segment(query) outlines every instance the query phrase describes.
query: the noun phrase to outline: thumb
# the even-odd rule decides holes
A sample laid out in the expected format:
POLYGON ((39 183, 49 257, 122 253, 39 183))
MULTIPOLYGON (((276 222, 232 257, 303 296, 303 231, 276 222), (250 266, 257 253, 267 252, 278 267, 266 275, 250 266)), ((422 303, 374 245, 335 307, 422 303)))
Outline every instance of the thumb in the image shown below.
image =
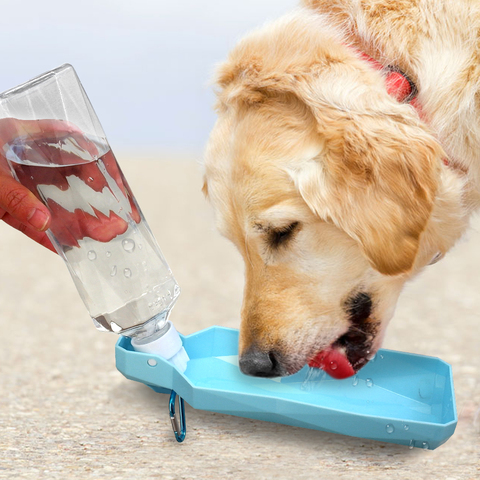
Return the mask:
POLYGON ((4 210, 23 224, 28 225, 39 231, 45 231, 49 226, 51 218, 49 211, 35 196, 35 195, 9 175, 0 170, 0 211, 4 210))

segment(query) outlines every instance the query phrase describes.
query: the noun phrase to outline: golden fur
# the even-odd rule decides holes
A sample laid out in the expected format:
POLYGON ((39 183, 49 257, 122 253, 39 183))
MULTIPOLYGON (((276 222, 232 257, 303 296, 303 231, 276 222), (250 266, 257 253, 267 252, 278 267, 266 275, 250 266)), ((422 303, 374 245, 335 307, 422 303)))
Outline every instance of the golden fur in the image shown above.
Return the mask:
POLYGON ((296 372, 317 352, 330 345, 352 328, 345 302, 356 292, 368 292, 372 297, 372 308, 368 319, 369 355, 379 348, 403 284, 426 266, 437 253, 444 255, 467 228, 469 215, 479 204, 480 161, 479 86, 479 53, 480 9, 474 1, 410 0, 307 0, 304 7, 243 38, 218 71, 218 117, 205 154, 205 192, 214 207, 219 230, 236 244, 245 261, 246 277, 240 336, 240 354, 255 349, 275 355, 278 375, 296 372), (423 113, 422 119, 411 105, 400 104, 387 94, 382 73, 372 69, 350 46, 363 50, 386 65, 397 65, 416 82, 423 113), (448 157, 458 168, 445 166, 442 159, 448 157))

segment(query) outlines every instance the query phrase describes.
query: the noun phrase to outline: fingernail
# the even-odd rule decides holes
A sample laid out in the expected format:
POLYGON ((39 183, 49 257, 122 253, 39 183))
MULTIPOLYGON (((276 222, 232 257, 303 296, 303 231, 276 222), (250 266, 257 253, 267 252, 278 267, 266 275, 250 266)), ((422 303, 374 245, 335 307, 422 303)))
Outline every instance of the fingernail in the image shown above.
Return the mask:
POLYGON ((49 218, 44 212, 38 209, 33 209, 27 219, 30 225, 36 229, 40 231, 44 231, 46 228, 49 218))

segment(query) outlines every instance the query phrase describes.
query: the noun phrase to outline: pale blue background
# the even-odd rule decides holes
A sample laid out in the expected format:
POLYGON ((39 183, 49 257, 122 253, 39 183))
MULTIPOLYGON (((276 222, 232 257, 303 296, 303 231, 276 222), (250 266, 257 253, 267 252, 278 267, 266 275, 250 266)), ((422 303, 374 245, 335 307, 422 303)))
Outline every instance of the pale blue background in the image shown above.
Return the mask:
POLYGON ((64 63, 71 63, 75 68, 96 110, 114 150, 125 148, 142 151, 201 152, 215 119, 212 109, 214 99, 210 82, 215 64, 226 58, 227 53, 244 33, 296 7, 299 0, 81 0, 2 0, 0 12, 0 59, 1 63, 0 92, 64 63))

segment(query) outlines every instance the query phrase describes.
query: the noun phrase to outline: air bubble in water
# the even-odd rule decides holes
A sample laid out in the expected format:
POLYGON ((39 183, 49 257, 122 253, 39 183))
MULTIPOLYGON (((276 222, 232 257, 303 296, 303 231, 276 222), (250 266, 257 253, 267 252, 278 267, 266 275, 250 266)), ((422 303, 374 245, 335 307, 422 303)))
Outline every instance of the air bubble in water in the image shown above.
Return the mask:
POLYGON ((387 423, 386 428, 387 433, 392 434, 395 430, 394 426, 390 424, 388 424, 387 423))
POLYGON ((409 448, 409 449, 413 449, 414 447, 414 443, 415 443, 413 439, 411 441, 410 439, 409 448))
POLYGON ((365 382, 366 382, 366 386, 370 388, 371 387, 373 387, 374 383, 372 379, 371 378, 367 378, 365 382))
POLYGON ((97 257, 96 252, 92 250, 87 253, 87 258, 92 261, 96 259, 97 257))
POLYGON ((132 275, 132 273, 130 269, 129 268, 125 268, 124 271, 124 276, 128 278, 130 278, 132 275))
POLYGON ((135 242, 132 240, 128 238, 127 238, 122 241, 122 245, 125 251, 129 252, 127 253, 131 253, 134 251, 135 247, 135 242))
POLYGON ((107 257, 111 257, 111 252, 109 251, 107 251, 106 254, 107 257))
POLYGON ((93 177, 89 177, 88 180, 90 182, 91 182, 95 179, 93 177))
POLYGON ((357 386, 359 381, 358 376, 354 376, 353 378, 353 382, 352 384, 353 386, 357 386))
POLYGON ((409 430, 409 425, 408 424, 404 424, 403 427, 404 430, 407 431, 409 430))
POLYGON ((338 367, 337 363, 333 361, 331 362, 330 363, 330 369, 332 370, 336 370, 338 367))
POLYGON ((429 446, 428 442, 423 442, 422 444, 422 448, 424 449, 428 449, 429 447, 429 446))
POLYGON ((117 268, 115 264, 111 269, 110 273, 110 277, 111 275, 112 277, 116 275, 117 271, 117 268))

